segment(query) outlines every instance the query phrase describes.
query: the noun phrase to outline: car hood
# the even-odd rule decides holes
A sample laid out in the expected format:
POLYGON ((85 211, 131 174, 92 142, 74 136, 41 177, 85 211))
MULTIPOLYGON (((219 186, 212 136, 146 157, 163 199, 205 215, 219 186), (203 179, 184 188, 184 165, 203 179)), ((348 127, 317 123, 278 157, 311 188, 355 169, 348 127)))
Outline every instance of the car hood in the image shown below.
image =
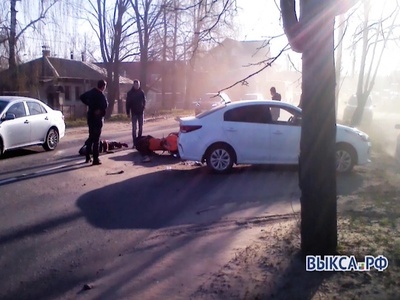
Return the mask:
POLYGON ((337 124, 337 134, 343 133, 359 135, 357 136, 361 137, 363 140, 368 141, 369 139, 369 135, 364 132, 356 128, 347 126, 341 124, 337 124))

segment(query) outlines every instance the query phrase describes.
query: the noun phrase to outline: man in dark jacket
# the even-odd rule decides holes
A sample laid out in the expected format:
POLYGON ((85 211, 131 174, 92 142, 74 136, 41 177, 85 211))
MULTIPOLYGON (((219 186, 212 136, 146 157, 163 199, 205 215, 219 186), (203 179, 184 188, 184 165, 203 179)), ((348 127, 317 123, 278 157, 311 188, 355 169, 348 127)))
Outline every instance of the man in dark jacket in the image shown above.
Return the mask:
POLYGON ((133 149, 136 144, 136 138, 142 136, 143 129, 144 113, 146 102, 144 91, 140 87, 140 81, 135 78, 132 89, 127 93, 126 106, 126 112, 128 117, 131 116, 132 124, 132 129, 133 149))
MULTIPOLYGON (((277 92, 275 87, 271 87, 270 89, 271 97, 272 100, 281 101, 281 94, 280 94, 277 92)), ((280 109, 278 108, 273 108, 271 109, 272 119, 273 121, 277 121, 279 119, 280 113, 280 109)))
POLYGON ((99 142, 107 107, 108 107, 108 102, 104 94, 104 89, 105 91, 107 82, 103 80, 99 80, 96 88, 91 89, 80 96, 81 101, 88 106, 87 117, 87 122, 89 130, 89 136, 85 143, 86 147, 89 151, 86 152, 86 163, 91 162, 90 155, 90 149, 92 149, 93 155, 93 165, 99 165, 102 163, 99 159, 99 142))

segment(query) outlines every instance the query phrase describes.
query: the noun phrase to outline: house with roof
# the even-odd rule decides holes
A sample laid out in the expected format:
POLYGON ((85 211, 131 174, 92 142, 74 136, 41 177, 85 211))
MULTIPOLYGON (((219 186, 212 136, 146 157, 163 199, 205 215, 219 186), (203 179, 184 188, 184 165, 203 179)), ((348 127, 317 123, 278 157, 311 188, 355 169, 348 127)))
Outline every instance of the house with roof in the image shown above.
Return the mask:
MULTIPOLYGON (((62 110, 66 117, 77 118, 85 116, 87 107, 78 99, 83 92, 96 86, 99 79, 106 79, 107 75, 106 70, 92 63, 85 61, 83 56, 81 60, 75 60, 71 54, 71 59, 67 59, 52 57, 48 48, 43 48, 42 57, 25 63, 18 66, 18 83, 22 92, 17 92, 20 94, 37 98, 47 104, 52 108, 62 110)), ((9 89, 10 85, 6 78, 10 78, 9 70, 5 70, 0 73, 0 93, 3 95, 16 93, 9 89)), ((123 94, 132 86, 133 81, 123 76, 120 80, 120 90, 123 94)))

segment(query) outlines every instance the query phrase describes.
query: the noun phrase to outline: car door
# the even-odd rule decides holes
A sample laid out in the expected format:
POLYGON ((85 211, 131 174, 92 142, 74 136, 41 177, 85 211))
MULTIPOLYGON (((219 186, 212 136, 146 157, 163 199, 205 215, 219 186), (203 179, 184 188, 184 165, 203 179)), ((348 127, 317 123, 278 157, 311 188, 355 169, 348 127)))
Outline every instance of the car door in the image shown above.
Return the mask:
POLYGON ((27 101, 27 104, 29 112, 29 116, 27 118, 31 126, 31 138, 32 142, 36 143, 43 142, 46 136, 48 130, 50 126, 50 122, 48 114, 45 109, 40 103, 32 101, 27 101))
POLYGON ((269 160, 269 146, 270 136, 268 122, 271 117, 269 109, 267 105, 259 104, 247 105, 233 108, 224 112, 224 122, 223 126, 224 134, 236 152, 238 163, 264 163, 269 160))
POLYGON ((271 122, 270 130, 271 138, 270 149, 271 159, 271 163, 297 164, 300 151, 301 123, 301 116, 299 112, 295 111, 291 111, 282 107, 274 107, 274 109, 279 109, 279 116, 277 120, 271 122))
POLYGON ((26 118, 26 112, 24 103, 22 102, 17 102, 11 105, 4 115, 9 114, 15 114, 15 119, 4 120, 1 125, 4 136, 4 141, 7 148, 12 148, 22 146, 30 143, 30 125, 26 118))

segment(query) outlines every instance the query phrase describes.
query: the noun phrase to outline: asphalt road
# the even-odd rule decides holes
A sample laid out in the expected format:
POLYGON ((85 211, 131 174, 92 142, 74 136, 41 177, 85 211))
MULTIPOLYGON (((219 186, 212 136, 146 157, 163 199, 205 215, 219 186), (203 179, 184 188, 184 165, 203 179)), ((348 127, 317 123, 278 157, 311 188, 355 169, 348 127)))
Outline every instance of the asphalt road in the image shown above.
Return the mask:
MULTIPOLYGON (((211 274, 229 261, 238 249, 245 247, 261 230, 263 222, 268 222, 270 215, 291 213, 297 206, 298 192, 296 170, 245 166, 235 169, 231 175, 223 176, 209 174, 206 169, 189 162, 184 162, 165 153, 158 153, 150 163, 142 163, 140 155, 130 148, 101 155, 102 166, 92 166, 83 162, 84 158, 78 155, 78 151, 86 138, 87 128, 70 130, 54 152, 47 152, 38 147, 10 152, 0 162, 0 299, 161 299, 167 293, 169 299, 188 299, 211 274), (283 183, 286 187, 284 192, 275 187, 283 183)), ((131 143, 130 124, 105 124, 102 138, 131 143)), ((178 123, 172 119, 145 123, 145 133, 160 137, 178 129, 178 123)))
MULTIPOLYGON (((296 168, 248 166, 235 167, 232 173, 227 175, 210 175, 206 169, 191 162, 184 162, 165 153, 159 153, 148 163, 142 163, 140 155, 130 148, 102 155, 102 166, 93 166, 83 163, 84 158, 77 153, 87 135, 86 128, 70 130, 54 152, 45 152, 39 147, 13 152, 0 161, 0 299, 194 299, 202 284, 246 247, 277 218, 282 218, 299 210, 299 193, 296 168)), ((130 128, 128 124, 105 124, 102 138, 131 143, 130 128)), ((145 133, 160 137, 178 129, 178 123, 171 119, 145 123, 145 133)), ((362 175, 356 170, 352 175, 338 178, 338 194, 349 194, 362 184, 362 175)))

